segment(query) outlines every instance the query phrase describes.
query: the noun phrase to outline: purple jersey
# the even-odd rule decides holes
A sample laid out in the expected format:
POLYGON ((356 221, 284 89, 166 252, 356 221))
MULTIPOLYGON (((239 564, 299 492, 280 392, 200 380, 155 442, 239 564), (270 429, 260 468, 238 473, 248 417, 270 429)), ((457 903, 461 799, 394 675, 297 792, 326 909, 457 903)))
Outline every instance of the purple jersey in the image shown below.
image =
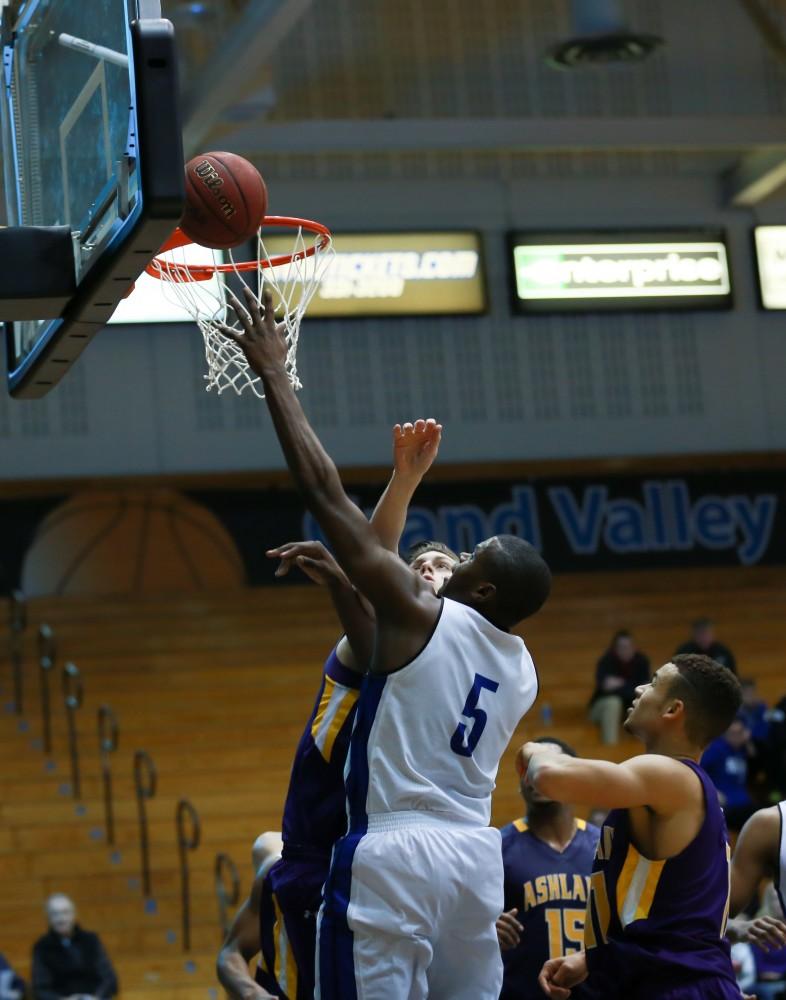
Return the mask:
POLYGON ((673 995, 710 996, 719 1000, 740 997, 724 935, 729 909, 729 848, 725 821, 713 783, 700 767, 691 761, 682 761, 701 779, 706 815, 697 836, 678 856, 665 860, 648 860, 633 845, 628 810, 612 810, 603 825, 593 868, 585 934, 589 981, 607 999, 635 997, 639 1000, 665 1000, 673 995))
POLYGON ((324 856, 328 862, 333 845, 347 830, 346 797, 343 774, 362 676, 341 665, 334 649, 325 663, 322 683, 311 715, 296 750, 283 816, 284 858, 324 856))
POLYGON ((273 957, 265 966, 278 987, 265 986, 271 993, 289 1000, 310 1000, 314 993, 316 919, 322 899, 322 887, 327 877, 333 843, 346 833, 347 817, 344 771, 362 676, 341 665, 334 649, 324 665, 322 682, 313 709, 297 747, 284 809, 282 829, 284 843, 282 857, 271 869, 267 879, 271 892, 270 906, 262 916, 262 941, 270 940, 273 957))
MULTIPOLYGON (((504 978, 500 1000, 543 1000, 543 993, 537 981, 544 961, 581 950, 590 874, 600 830, 582 820, 577 820, 577 830, 570 844, 560 853, 532 833, 522 818, 504 827, 501 832, 505 885, 505 910, 518 909, 517 919, 524 927, 519 946, 503 952, 504 978)), ((583 985, 571 991, 572 1000, 587 1000, 592 995, 583 985)))

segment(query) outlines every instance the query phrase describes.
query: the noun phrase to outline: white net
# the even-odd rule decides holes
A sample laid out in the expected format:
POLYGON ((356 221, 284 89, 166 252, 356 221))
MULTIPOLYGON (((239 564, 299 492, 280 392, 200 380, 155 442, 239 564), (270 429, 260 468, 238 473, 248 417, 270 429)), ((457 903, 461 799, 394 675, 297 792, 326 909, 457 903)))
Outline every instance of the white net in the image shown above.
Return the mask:
POLYGON ((250 287, 259 303, 264 285, 272 292, 276 316, 284 322, 287 347, 286 369, 290 380, 296 389, 302 388, 297 371, 297 349, 302 319, 335 254, 330 236, 315 234, 298 227, 295 235, 291 261, 273 266, 260 229, 257 238, 257 262, 254 269, 241 271, 231 251, 214 251, 191 244, 162 253, 151 262, 150 269, 161 280, 165 296, 180 304, 196 322, 203 337, 207 365, 206 388, 221 393, 230 388, 240 395, 247 388, 263 399, 261 380, 249 367, 241 348, 220 331, 223 324, 242 334, 242 326, 228 303, 228 288, 243 302, 242 286, 250 287), (229 270, 213 272, 213 267, 228 264, 229 270))

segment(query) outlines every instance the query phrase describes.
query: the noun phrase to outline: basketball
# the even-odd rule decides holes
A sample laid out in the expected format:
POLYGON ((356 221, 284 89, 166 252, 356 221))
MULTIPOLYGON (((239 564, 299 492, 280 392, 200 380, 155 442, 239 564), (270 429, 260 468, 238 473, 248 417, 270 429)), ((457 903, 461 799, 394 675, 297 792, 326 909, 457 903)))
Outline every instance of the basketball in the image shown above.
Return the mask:
POLYGON ((254 165, 238 155, 228 152, 210 152, 193 157, 186 165, 186 207, 179 227, 193 242, 212 249, 229 249, 248 241, 254 236, 267 210, 267 189, 262 177, 254 165))

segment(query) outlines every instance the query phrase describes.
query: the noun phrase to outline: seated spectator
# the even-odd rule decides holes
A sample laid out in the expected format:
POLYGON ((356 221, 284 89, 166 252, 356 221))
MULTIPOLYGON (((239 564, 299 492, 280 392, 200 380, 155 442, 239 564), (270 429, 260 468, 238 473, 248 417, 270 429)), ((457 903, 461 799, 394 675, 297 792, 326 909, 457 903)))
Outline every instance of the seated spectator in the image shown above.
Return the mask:
POLYGON ((2 954, 0 954, 0 1000, 22 1000, 25 995, 25 985, 23 980, 17 976, 2 954))
POLYGON ((77 996, 82 1000, 107 1000, 118 993, 117 977, 97 934, 82 929, 76 922, 76 912, 73 902, 64 894, 54 894, 47 899, 46 908, 49 931, 37 941, 33 949, 32 980, 35 1000, 60 1000, 77 996))
POLYGON ((742 703, 738 716, 750 731, 752 739, 757 748, 767 740, 769 724, 768 719, 768 709, 766 703, 759 697, 755 679, 747 678, 740 681, 742 692, 742 703))
POLYGON ((754 986, 757 977, 755 960, 752 945, 745 943, 736 943, 731 946, 731 960, 738 986, 742 994, 747 994, 754 986))
POLYGON ((766 757, 768 776, 768 780, 772 794, 772 800, 777 801, 786 798, 786 697, 783 697, 768 714, 768 735, 766 747, 766 757))
POLYGON ((691 639, 677 648, 674 654, 702 654, 710 657, 736 674, 737 670, 735 657, 729 648, 718 641, 715 636, 715 624, 710 618, 704 617, 693 621, 691 629, 691 639))
POLYGON ((621 629, 614 636, 609 647, 597 663, 596 670, 596 687, 590 703, 590 719, 600 727, 602 742, 607 745, 617 744, 619 737, 620 727, 626 711, 632 704, 637 686, 649 683, 651 673, 649 659, 637 649, 630 632, 621 629))
POLYGON ((740 718, 736 718, 724 734, 713 741, 707 748, 702 756, 701 765, 710 777, 719 793, 720 802, 724 810, 729 829, 738 831, 756 808, 748 789, 749 759, 755 752, 750 740, 750 732, 740 718))

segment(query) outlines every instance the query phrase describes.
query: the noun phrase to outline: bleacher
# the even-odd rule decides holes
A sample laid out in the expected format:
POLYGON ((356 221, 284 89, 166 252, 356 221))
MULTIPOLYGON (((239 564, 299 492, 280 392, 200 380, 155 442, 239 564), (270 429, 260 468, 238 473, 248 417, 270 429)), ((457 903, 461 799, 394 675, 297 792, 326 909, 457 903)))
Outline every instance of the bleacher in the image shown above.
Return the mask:
MULTIPOLYGON (((220 937, 214 879, 215 853, 227 851, 240 869, 243 896, 251 881, 250 847, 258 832, 278 828, 292 754, 313 700, 322 661, 336 636, 336 624, 325 592, 315 587, 279 587, 179 599, 38 599, 29 603, 29 623, 24 636, 25 700, 23 716, 14 715, 8 661, 2 662, 0 732, 0 950, 21 973, 28 976, 30 946, 46 926, 41 904, 50 892, 65 891, 77 901, 81 924, 100 933, 118 970, 124 1000, 188 1000, 220 995, 212 968, 220 937), (191 952, 182 949, 179 861, 175 832, 175 807, 183 797, 191 801, 201 817, 201 845, 191 853, 191 952), (139 831, 132 768, 134 751, 145 749, 156 763, 158 793, 147 802, 153 899, 145 901, 140 884, 139 831), (96 714, 101 704, 111 705, 119 721, 119 748, 113 756, 116 846, 105 843, 96 714), (86 695, 77 716, 82 776, 82 802, 69 796, 70 773, 60 674, 68 659, 79 665, 86 695), (58 660, 51 678, 54 746, 51 763, 42 752, 36 630, 43 621, 53 627, 58 660)), ((629 738, 606 754, 585 717, 595 661, 618 626, 629 628, 657 667, 683 638, 691 619, 707 612, 717 618, 719 636, 736 652, 741 675, 755 675, 766 700, 781 698, 786 687, 780 644, 786 581, 780 568, 706 569, 561 576, 547 607, 523 630, 541 673, 539 702, 522 724, 502 764, 494 806, 493 822, 502 823, 521 812, 511 757, 520 740, 542 733, 541 707, 548 702, 554 715, 550 731, 574 743, 582 753, 622 758, 638 750, 629 738)))

